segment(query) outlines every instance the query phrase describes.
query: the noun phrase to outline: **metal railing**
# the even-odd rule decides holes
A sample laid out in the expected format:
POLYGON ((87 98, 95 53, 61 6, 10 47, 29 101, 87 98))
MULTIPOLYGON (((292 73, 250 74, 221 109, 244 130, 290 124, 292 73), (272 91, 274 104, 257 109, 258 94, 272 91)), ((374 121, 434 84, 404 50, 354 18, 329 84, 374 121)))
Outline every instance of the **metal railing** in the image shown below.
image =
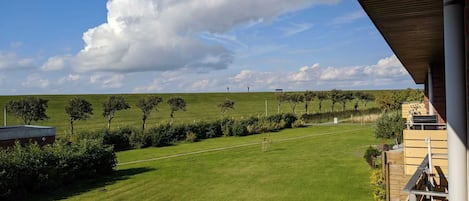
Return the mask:
MULTIPOLYGON (((429 162, 431 159, 428 154, 426 156, 404 188, 403 191, 409 193, 409 201, 419 201, 436 200, 434 199, 441 200, 445 200, 448 198, 447 187, 437 186, 434 181, 435 174, 431 173, 431 168, 434 168, 429 166, 429 162)), ((446 176, 442 172, 438 172, 440 179, 446 180, 446 176)), ((447 154, 432 154, 430 155, 447 156, 447 154)), ((440 183, 441 186, 441 180, 440 183)))

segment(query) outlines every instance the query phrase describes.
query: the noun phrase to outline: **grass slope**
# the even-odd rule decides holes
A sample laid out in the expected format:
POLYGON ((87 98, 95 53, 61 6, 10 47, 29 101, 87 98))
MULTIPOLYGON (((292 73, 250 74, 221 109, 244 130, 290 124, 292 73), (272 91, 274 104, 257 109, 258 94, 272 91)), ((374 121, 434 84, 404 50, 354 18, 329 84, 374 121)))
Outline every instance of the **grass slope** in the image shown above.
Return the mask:
MULTIPOLYGON (((372 200, 372 188, 369 183, 369 173, 370 169, 362 157, 364 151, 368 145, 378 143, 373 136, 372 126, 342 125, 338 126, 319 126, 296 129, 290 129, 269 135, 273 141, 268 151, 262 153, 260 145, 254 145, 145 162, 118 166, 116 177, 75 187, 69 188, 74 190, 60 192, 56 197, 48 197, 43 199, 88 200, 334 200, 359 201, 372 200)), ((131 150, 118 153, 118 161, 124 162, 198 151, 214 148, 232 146, 256 142, 260 142, 267 134, 242 137, 229 137, 205 140, 197 143, 185 143, 170 147, 131 150)))
MULTIPOLYGON (((155 94, 164 98, 164 102, 158 106, 159 111, 153 111, 147 122, 148 127, 152 127, 158 124, 169 122, 169 106, 165 103, 170 97, 179 96, 186 100, 187 106, 187 112, 179 111, 175 113, 175 123, 186 123, 194 121, 217 119, 223 117, 217 105, 221 103, 227 98, 231 99, 235 101, 235 110, 224 115, 236 118, 265 115, 265 102, 267 99, 267 111, 269 115, 277 113, 277 104, 274 92, 252 92, 250 93, 192 93, 178 94, 155 94)), ((72 97, 78 96, 91 102, 94 109, 94 114, 88 121, 75 121, 75 128, 77 132, 85 130, 106 128, 107 124, 106 118, 102 117, 102 102, 106 100, 109 95, 98 95, 36 95, 39 97, 49 100, 49 107, 46 114, 51 118, 43 122, 32 123, 36 125, 44 125, 56 127, 57 134, 62 135, 69 132, 69 121, 64 109, 65 106, 72 97)), ((111 124, 112 128, 131 126, 141 128, 141 110, 135 106, 139 98, 149 94, 122 94, 129 103, 132 109, 117 112, 111 124)), ((8 101, 20 98, 22 96, 0 96, 0 108, 8 101)), ((7 125, 16 125, 23 124, 21 121, 13 116, 7 115, 7 125)), ((291 112, 290 103, 284 102, 281 106, 281 112, 291 112)), ((323 102, 323 111, 331 111, 331 102, 328 100, 323 102)), ((318 112, 318 102, 316 99, 310 107, 310 112, 318 112)), ((296 113, 300 114, 304 113, 304 104, 299 104, 296 108, 296 113)), ((348 102, 347 108, 351 110, 356 102, 348 102)), ((342 106, 336 103, 335 110, 341 110, 342 106)), ((375 107, 375 102, 370 102, 367 107, 375 107)), ((0 115, 0 123, 4 121, 3 115, 0 115)))

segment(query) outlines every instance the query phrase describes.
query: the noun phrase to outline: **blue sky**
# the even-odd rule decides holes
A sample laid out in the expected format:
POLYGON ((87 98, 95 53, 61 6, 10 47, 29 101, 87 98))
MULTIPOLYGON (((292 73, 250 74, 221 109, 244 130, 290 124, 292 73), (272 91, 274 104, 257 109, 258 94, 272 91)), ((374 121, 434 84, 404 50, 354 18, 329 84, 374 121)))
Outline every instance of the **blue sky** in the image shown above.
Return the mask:
POLYGON ((288 91, 342 89, 389 89, 417 87, 357 2, 346 0, 245 0, 238 1, 226 0, 172 0, 88 0, 74 1, 52 0, 34 1, 18 0, 12 1, 0 0, 0 94, 72 94, 95 93, 155 93, 178 92, 223 92, 229 87, 231 91, 247 91, 248 85, 252 91, 271 91, 277 88, 282 88, 288 91))

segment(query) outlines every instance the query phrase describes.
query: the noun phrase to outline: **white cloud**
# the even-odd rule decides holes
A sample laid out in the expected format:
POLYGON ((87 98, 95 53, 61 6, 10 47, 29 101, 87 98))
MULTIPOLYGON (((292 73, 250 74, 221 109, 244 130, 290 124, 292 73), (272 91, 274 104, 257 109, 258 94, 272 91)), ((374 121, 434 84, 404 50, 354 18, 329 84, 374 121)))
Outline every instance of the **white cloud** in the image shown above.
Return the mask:
POLYGON ((313 24, 307 23, 301 23, 299 24, 295 23, 291 23, 291 26, 285 29, 284 30, 284 35, 288 37, 308 30, 313 26, 313 24))
POLYGON ((107 3, 108 14, 106 23, 90 29, 83 34, 84 47, 73 59, 71 64, 77 72, 96 71, 124 72, 163 71, 185 68, 225 69, 233 60, 233 53, 221 44, 215 45, 204 44, 198 36, 202 33, 220 34, 215 39, 237 43, 236 40, 220 37, 223 34, 237 26, 269 21, 281 14, 308 7, 315 4, 335 3, 339 0, 261 0, 243 1, 221 0, 217 1, 207 0, 170 1, 165 0, 112 0, 107 3))
POLYGON ((67 82, 72 82, 79 81, 81 78, 82 77, 78 74, 70 74, 67 76, 63 77, 58 80, 58 84, 61 85, 67 82))
POLYGON ((332 24, 336 25, 339 24, 346 24, 351 23, 366 16, 366 15, 363 10, 356 10, 358 11, 351 12, 333 19, 332 22, 332 24))
POLYGON ((18 57, 16 53, 12 52, 1 52, 0 50, 0 69, 3 70, 14 70, 32 68, 35 66, 35 59, 33 58, 24 58, 18 57))
POLYGON ((69 58, 69 56, 56 56, 48 58, 47 62, 45 63, 41 66, 41 70, 46 71, 55 71, 63 69, 65 67, 66 63, 69 58))
POLYGON ((41 78, 41 76, 37 74, 32 74, 27 77, 25 81, 22 82, 22 86, 32 88, 40 88, 44 89, 49 87, 50 83, 51 82, 47 79, 41 78))
POLYGON ((92 75, 91 75, 89 79, 90 83, 96 85, 101 88, 118 88, 123 86, 123 82, 125 77, 121 74, 109 73, 96 73, 92 75))

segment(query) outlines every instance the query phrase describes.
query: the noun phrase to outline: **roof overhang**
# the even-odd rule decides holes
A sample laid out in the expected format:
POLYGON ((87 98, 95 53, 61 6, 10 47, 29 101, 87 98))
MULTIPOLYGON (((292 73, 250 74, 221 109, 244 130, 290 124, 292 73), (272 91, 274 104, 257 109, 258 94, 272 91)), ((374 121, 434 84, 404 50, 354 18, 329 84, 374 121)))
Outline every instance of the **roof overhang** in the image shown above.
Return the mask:
POLYGON ((382 35, 395 54, 410 74, 417 84, 422 84, 426 81, 428 67, 433 64, 440 65, 444 65, 444 48, 443 25, 443 1, 433 0, 421 0, 417 1, 401 0, 358 0, 361 5, 382 35))

